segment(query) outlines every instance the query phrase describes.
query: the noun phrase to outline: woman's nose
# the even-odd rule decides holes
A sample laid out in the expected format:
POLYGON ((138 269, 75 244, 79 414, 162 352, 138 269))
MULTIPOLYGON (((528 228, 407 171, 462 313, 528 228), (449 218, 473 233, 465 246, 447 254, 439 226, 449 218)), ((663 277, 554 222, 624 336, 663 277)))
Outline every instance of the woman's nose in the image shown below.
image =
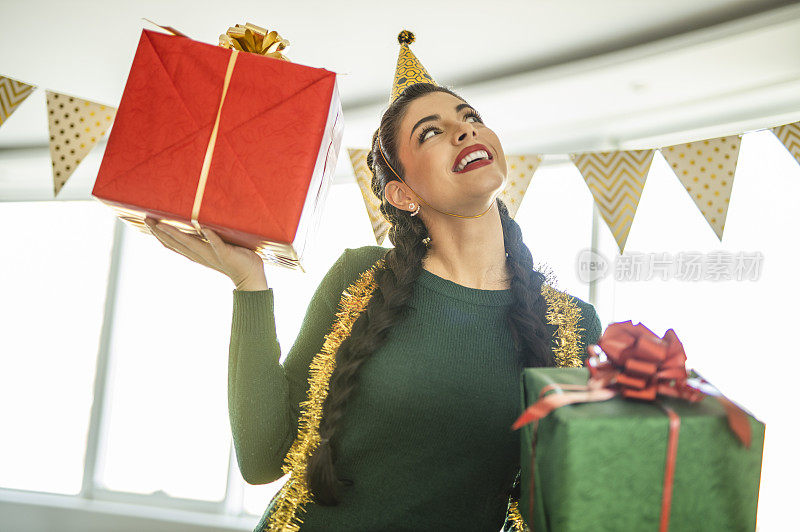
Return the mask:
POLYGON ((458 133, 457 141, 462 141, 471 133, 473 137, 476 136, 477 132, 475 128, 466 122, 462 127, 462 131, 458 133))

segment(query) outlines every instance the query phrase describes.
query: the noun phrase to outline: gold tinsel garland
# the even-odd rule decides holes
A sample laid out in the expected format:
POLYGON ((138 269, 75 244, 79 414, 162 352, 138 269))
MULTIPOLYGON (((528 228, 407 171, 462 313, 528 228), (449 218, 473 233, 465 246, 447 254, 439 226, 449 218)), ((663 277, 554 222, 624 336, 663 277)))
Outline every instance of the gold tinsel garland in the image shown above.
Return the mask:
POLYGON ((549 285, 542 284, 542 293, 548 303, 546 318, 549 324, 557 326, 556 337, 556 345, 553 350, 557 367, 583 367, 582 357, 583 351, 580 332, 585 330, 577 325, 581 318, 581 309, 570 295, 555 289, 549 285))
POLYGON ((513 530, 516 532, 529 532, 529 528, 525 522, 518 508, 518 500, 511 497, 508 509, 508 514, 506 520, 511 522, 513 526, 513 530))
POLYGON ((298 434, 286 456, 282 467, 283 473, 292 473, 277 496, 276 506, 269 519, 267 530, 298 531, 302 520, 297 514, 304 504, 312 500, 305 479, 308 456, 314 451, 319 443, 319 426, 322 415, 322 405, 327 395, 330 378, 335 367, 335 355, 341 342, 349 335, 353 325, 360 314, 366 307, 377 284, 374 278, 375 273, 384 266, 384 259, 380 259, 369 269, 362 273, 358 279, 344 290, 331 332, 326 335, 321 352, 316 355, 310 365, 308 399, 300 403, 301 413, 298 424, 298 434))
MULTIPOLYGON (((302 520, 298 514, 311 499, 305 477, 308 457, 319 443, 319 426, 322 415, 322 405, 328 392, 330 378, 335 367, 335 355, 341 342, 348 337, 353 325, 368 303, 377 285, 375 274, 386 265, 384 259, 380 259, 344 290, 339 303, 339 310, 330 331, 325 337, 322 349, 313 359, 310 365, 308 399, 300 403, 301 414, 298 423, 298 433, 284 460, 282 469, 285 474, 292 473, 275 498, 276 502, 268 522, 267 530, 295 532, 299 531, 302 520)), ((555 278, 551 273, 545 273, 548 281, 542 284, 541 291, 547 302, 546 320, 549 324, 557 326, 555 352, 557 367, 582 367, 579 329, 577 325, 581 317, 581 311, 571 296, 554 288, 555 278)), ((512 522, 515 531, 523 532, 529 530, 518 509, 518 500, 510 497, 506 519, 512 522)))

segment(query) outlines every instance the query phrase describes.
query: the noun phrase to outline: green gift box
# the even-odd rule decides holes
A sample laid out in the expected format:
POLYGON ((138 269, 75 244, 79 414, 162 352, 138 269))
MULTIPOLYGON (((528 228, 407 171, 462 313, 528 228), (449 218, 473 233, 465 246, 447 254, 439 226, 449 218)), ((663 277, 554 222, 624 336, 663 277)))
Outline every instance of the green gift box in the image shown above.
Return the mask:
MULTIPOLYGON (((521 488, 519 510, 526 523, 533 524, 533 532, 659 531, 670 418, 655 402, 624 398, 618 395, 606 401, 569 404, 557 408, 537 421, 521 427, 521 488), (531 502, 531 453, 536 423, 534 498, 531 502)), ((658 401, 674 410, 680 419, 669 523, 670 531, 755 531, 765 425, 747 412, 753 437, 748 449, 729 428, 725 408, 711 395, 698 402, 658 395, 658 401)), ((522 412, 537 401, 542 388, 553 383, 586 385, 590 375, 588 367, 578 368, 525 368, 521 374, 522 412)), ((699 377, 696 372, 689 370, 689 378, 699 377)))

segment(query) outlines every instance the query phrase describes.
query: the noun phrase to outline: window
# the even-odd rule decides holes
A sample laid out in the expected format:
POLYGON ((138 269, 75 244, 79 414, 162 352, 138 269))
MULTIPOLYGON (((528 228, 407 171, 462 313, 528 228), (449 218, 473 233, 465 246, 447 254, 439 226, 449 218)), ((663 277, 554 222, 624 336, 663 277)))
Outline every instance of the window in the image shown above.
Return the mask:
POLYGON ((114 220, 100 204, 87 202, 5 202, 0 209, 0 224, 4 228, 3 259, 0 263, 0 369, 0 426, 4 435, 0 440, 0 487, 76 495, 81 489, 98 345, 102 324, 114 220))
POLYGON ((227 360, 232 284, 226 277, 166 248, 156 238, 125 225, 109 359, 108 405, 106 438, 101 443, 99 478, 102 485, 110 490, 139 493, 163 492, 171 496, 220 502, 225 496, 230 438, 227 408, 227 360))

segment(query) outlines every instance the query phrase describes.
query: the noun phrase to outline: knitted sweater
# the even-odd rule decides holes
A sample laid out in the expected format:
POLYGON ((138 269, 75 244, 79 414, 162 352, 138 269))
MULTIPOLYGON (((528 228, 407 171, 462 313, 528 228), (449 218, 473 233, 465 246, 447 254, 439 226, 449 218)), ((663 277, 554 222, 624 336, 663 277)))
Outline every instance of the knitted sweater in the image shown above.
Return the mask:
MULTIPOLYGON (((423 269, 417 280, 407 316, 391 328, 386 342, 360 367, 357 388, 349 399, 338 431, 336 473, 353 483, 340 489, 340 503, 335 507, 306 502, 299 511, 303 531, 412 531, 447 530, 497 532, 504 526, 508 503, 508 495, 520 465, 520 435, 510 428, 520 413, 520 375, 505 314, 512 299, 511 290, 484 290, 462 286, 423 269)), ((273 290, 251 291, 233 290, 233 310, 229 359, 228 394, 231 427, 239 469, 248 484, 265 484, 283 477, 282 462, 296 436, 300 402, 306 399, 310 361, 319 351, 335 317, 342 291, 385 254, 386 248, 377 245, 346 249, 331 267, 313 295, 300 330, 283 364, 275 327, 273 290)), ((602 327, 593 305, 568 295, 580 307, 581 347, 597 341, 602 327)), ((277 496, 269 504, 256 530, 264 530, 277 496)), ((557 326, 548 324, 555 348, 557 326)))

